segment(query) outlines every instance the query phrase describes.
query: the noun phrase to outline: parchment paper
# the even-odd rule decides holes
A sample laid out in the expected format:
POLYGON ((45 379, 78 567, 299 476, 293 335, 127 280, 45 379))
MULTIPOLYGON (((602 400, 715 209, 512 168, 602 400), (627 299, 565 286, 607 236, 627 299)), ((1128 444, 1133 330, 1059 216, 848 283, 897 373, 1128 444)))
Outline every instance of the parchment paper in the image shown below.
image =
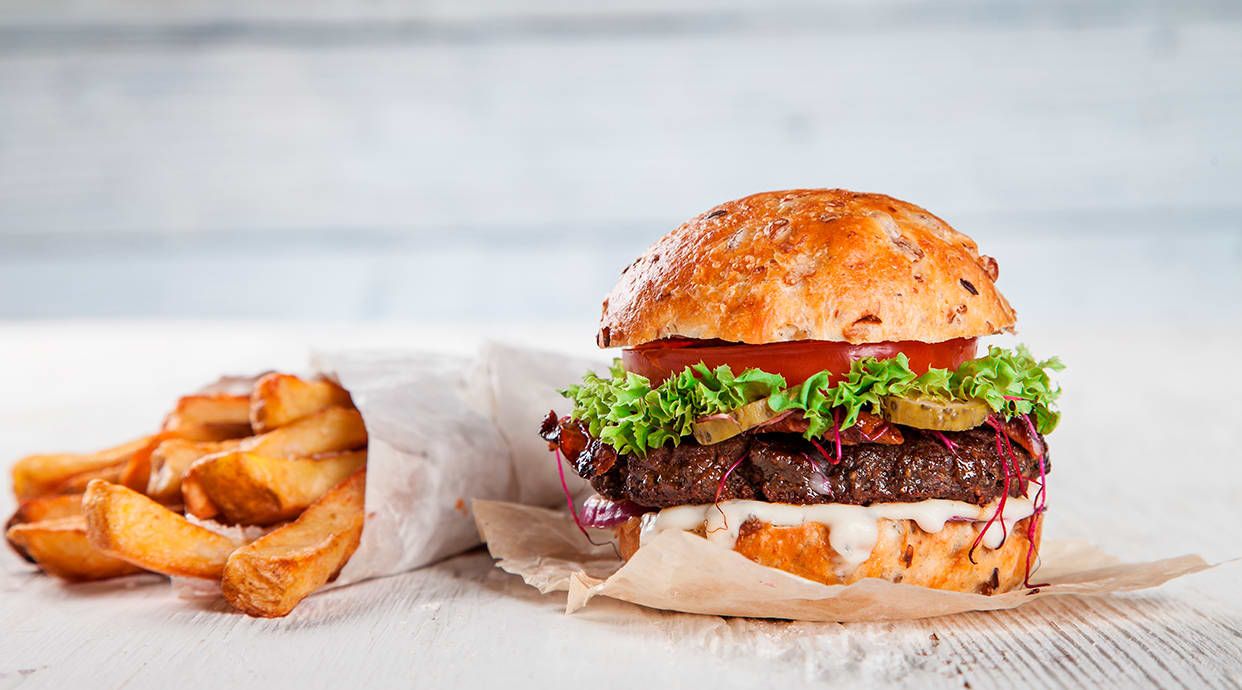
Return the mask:
MULTIPOLYGON (((745 557, 692 534, 676 531, 659 532, 623 565, 610 546, 591 546, 564 511, 486 500, 475 501, 474 511, 479 531, 502 570, 518 575, 542 592, 568 591, 566 613, 583 608, 593 597, 604 596, 659 609, 714 615, 834 622, 917 619, 963 612, 1014 608, 1048 596, 1084 596, 1145 589, 1212 566, 1196 554, 1143 563, 1122 564, 1087 544, 1046 542, 1041 550, 1041 565, 1037 580, 1050 586, 995 595, 950 592, 868 578, 847 586, 828 586, 752 562, 745 557)), ((606 531, 597 531, 601 542, 611 537, 606 531)))
MULTIPOLYGON (((554 505, 565 501, 552 456, 536 434, 541 417, 550 409, 566 407, 556 388, 574 380, 599 363, 531 349, 488 343, 475 356, 450 356, 419 352, 342 352, 313 354, 312 369, 335 379, 349 391, 365 422, 369 436, 365 523, 360 545, 332 586, 337 586, 417 568, 477 546, 480 542, 470 504, 476 498, 554 505)), ((567 472, 571 490, 580 495, 590 490, 585 481, 567 472)))

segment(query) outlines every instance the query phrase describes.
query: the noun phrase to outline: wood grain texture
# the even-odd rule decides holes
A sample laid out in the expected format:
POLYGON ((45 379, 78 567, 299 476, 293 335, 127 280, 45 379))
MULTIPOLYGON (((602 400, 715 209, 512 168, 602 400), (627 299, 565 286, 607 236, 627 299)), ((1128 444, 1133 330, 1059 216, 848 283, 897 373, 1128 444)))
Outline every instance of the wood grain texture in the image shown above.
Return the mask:
MULTIPOLYGON (((595 677, 621 687, 910 687, 914 688, 1105 687, 1238 688, 1242 683, 1242 603, 1236 562, 1140 595, 1066 601, 1052 599, 1013 611, 911 622, 837 625, 741 620, 666 613, 600 600, 575 616, 563 616, 564 595, 540 596, 477 551, 427 569, 310 597, 285 620, 259 621, 230 612, 220 601, 181 601, 154 575, 71 587, 34 574, 9 554, 0 555, 0 687, 252 686, 343 687, 365 686, 468 687, 512 682, 518 687, 578 687, 595 677)), ((1090 538, 1129 560, 1198 551, 1213 561, 1242 555, 1242 535, 1232 528, 1242 497, 1242 463, 1231 432, 1242 412, 1237 396, 1173 376, 1137 381, 1126 374, 1191 347, 1206 359, 1232 354, 1242 329, 1221 331, 1210 337, 1154 336, 1136 324, 1130 331, 1045 333, 1032 345, 1067 359, 1065 420, 1054 436, 1048 538, 1090 538), (1193 404, 1205 410, 1196 434, 1146 423, 1168 406, 1193 404)), ((0 379, 21 393, 0 397, 0 457, 9 458, 38 449, 86 450, 157 419, 184 388, 224 372, 300 366, 304 342, 410 346, 423 343, 465 351, 477 340, 469 328, 453 331, 389 327, 369 330, 227 324, 60 324, 0 325, 0 379)), ((545 325, 525 337, 547 344, 589 342, 590 330, 576 333, 545 325)), ((5 484, 0 509, 12 506, 5 484)))
POLYGON ((1242 171, 1242 143, 1230 133, 1242 112, 1239 80, 1218 78, 1242 66, 1242 23, 1223 11, 1219 19, 1125 13, 1100 23, 988 22, 969 12, 948 13, 934 22, 895 21, 892 11, 841 23, 829 12, 812 21, 791 10, 723 21, 707 13, 645 31, 604 18, 603 28, 514 35, 482 27, 460 40, 451 27, 387 39, 332 42, 332 31, 291 31, 259 24, 230 30, 190 11, 197 33, 145 36, 101 26, 47 46, 22 41, 20 24, 0 39, 0 77, 5 107, 0 110, 0 236, 141 234, 172 238, 218 231, 264 234, 343 231, 451 233, 465 229, 561 228, 594 235, 596 228, 656 220, 665 228, 717 202, 765 189, 829 185, 884 192, 919 203, 950 219, 966 211, 1236 208, 1234 182, 1242 171))
MULTIPOLYGON (((890 193, 939 213, 1002 260, 1002 290, 1027 289, 1019 315, 1089 319, 1111 305, 1079 279, 1099 270, 1103 285, 1151 275, 1125 309, 1147 309, 1166 263, 1178 262, 1187 293, 1242 294, 1237 181, 1242 174, 1242 82, 1227 77, 1242 70, 1242 15, 1237 7, 1201 0, 1175 3, 1090 2, 998 4, 980 0, 859 2, 650 0, 577 4, 546 0, 395 3, 85 0, 14 0, 0 14, 0 316, 10 318, 113 316, 228 318, 573 320, 589 328, 620 269, 663 232, 717 202, 765 189, 832 185, 890 193), (1043 246, 1047 236, 1080 241, 1073 251, 1053 260, 1043 246), (1043 267, 1056 260, 1061 280, 1048 284, 1043 267), (1019 268, 1007 256, 1030 257, 1019 268)), ((1199 299, 1166 310, 1196 312, 1199 299)))
POLYGON ((1237 618, 1161 595, 1045 604, 1015 611, 900 624, 833 625, 714 619, 658 612, 606 601, 577 616, 562 615, 563 596, 542 596, 492 567, 487 555, 475 552, 429 569, 312 597, 285 620, 257 621, 226 610, 221 604, 177 600, 154 578, 67 588, 44 578, 9 574, 0 610, 10 622, 0 656, 0 681, 24 680, 31 687, 113 687, 128 683, 139 688, 183 680, 193 687, 278 681, 278 685, 464 687, 513 681, 519 687, 579 687, 584 679, 603 676, 619 686, 660 681, 683 687, 734 687, 769 681, 796 688, 831 682, 838 686, 975 688, 1034 687, 1237 687, 1242 655, 1237 618))

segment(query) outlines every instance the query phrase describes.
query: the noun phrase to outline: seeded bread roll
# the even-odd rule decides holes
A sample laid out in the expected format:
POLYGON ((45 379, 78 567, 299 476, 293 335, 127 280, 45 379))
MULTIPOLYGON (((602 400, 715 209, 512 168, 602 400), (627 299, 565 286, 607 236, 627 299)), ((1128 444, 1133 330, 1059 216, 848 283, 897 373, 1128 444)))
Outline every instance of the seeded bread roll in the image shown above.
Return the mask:
POLYGON ((994 285, 999 271, 995 259, 980 254, 974 241, 921 207, 883 195, 832 189, 808 189, 760 193, 722 204, 676 227, 627 268, 604 304, 597 340, 600 347, 629 347, 672 336, 756 344, 802 340, 843 341, 853 343, 892 341, 940 342, 1012 331, 1017 315, 994 285))
MULTIPOLYGON (((1037 551, 1042 530, 1042 515, 1017 522, 1000 548, 990 549, 980 544, 974 551, 975 564, 970 562, 969 551, 979 529, 970 522, 949 522, 937 533, 927 533, 910 520, 879 519, 879 538, 869 558, 856 568, 842 570, 840 559, 830 545, 828 527, 819 523, 809 523, 795 527, 775 527, 752 518, 741 526, 734 549, 753 561, 829 585, 849 584, 864 578, 873 578, 938 589, 985 594, 1002 593, 1023 585, 1029 543, 1026 530, 1030 519, 1037 520, 1033 534, 1037 551)), ((616 528, 619 547, 626 561, 639 549, 639 518, 632 518, 616 528)))

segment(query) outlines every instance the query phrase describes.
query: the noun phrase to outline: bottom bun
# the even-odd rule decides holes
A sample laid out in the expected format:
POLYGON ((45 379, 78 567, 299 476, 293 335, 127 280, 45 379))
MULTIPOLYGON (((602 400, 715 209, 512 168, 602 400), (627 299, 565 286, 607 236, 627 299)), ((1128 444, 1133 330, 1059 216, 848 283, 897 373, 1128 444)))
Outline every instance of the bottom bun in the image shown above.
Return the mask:
MULTIPOLYGON (((825 524, 811 523, 793 527, 776 527, 752 518, 742 525, 734 549, 753 561, 829 585, 849 584, 864 578, 874 578, 937 589, 988 594, 1009 591, 1022 585, 1027 567, 1029 520, 1036 520, 1032 533, 1034 549, 1038 550, 1042 528, 1042 514, 1016 522, 1002 546, 994 550, 980 544, 974 551, 974 564, 970 559, 970 550, 979 530, 970 522, 949 522, 937 533, 927 533, 910 520, 878 520, 879 538, 869 558, 857 567, 845 568, 829 542, 829 529, 825 524)), ((626 561, 639 549, 641 518, 632 518, 616 528, 619 548, 626 561)), ((703 536, 702 527, 696 533, 703 536)))

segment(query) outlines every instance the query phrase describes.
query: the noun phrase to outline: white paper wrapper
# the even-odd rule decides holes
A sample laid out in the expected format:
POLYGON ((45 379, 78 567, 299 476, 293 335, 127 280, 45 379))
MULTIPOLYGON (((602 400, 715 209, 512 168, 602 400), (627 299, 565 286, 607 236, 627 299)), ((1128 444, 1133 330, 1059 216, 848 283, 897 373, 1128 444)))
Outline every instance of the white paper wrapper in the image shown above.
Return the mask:
MULTIPOLYGON (((312 359, 312 369, 335 379, 349 391, 364 420, 369 434, 365 525, 359 547, 333 585, 337 586, 417 568, 477 546, 480 542, 471 510, 471 499, 480 498, 552 506, 565 501, 552 456, 536 433, 541 416, 553 408, 564 409, 567 403, 555 390, 600 364, 540 351, 494 344, 484 345, 475 357, 461 357, 413 352, 364 352, 316 353, 312 359)), ((585 481, 566 475, 577 495, 588 491, 585 481)))
MULTIPOLYGON (((828 586, 755 563, 743 556, 689 533, 670 531, 658 533, 623 566, 610 546, 591 546, 563 511, 484 500, 474 505, 478 528, 501 569, 519 576, 542 592, 567 591, 567 614, 580 609, 596 596, 605 596, 659 609, 714 615, 838 622, 917 619, 963 612, 1014 608, 1043 597, 1097 595, 1155 587, 1171 579, 1213 567, 1196 554, 1145 563, 1123 564, 1087 545, 1044 543, 1038 580, 1050 584, 1037 590, 1019 590, 991 596, 944 591, 868 578, 848 586, 828 586)), ((603 540, 611 536, 600 530, 603 540)))

